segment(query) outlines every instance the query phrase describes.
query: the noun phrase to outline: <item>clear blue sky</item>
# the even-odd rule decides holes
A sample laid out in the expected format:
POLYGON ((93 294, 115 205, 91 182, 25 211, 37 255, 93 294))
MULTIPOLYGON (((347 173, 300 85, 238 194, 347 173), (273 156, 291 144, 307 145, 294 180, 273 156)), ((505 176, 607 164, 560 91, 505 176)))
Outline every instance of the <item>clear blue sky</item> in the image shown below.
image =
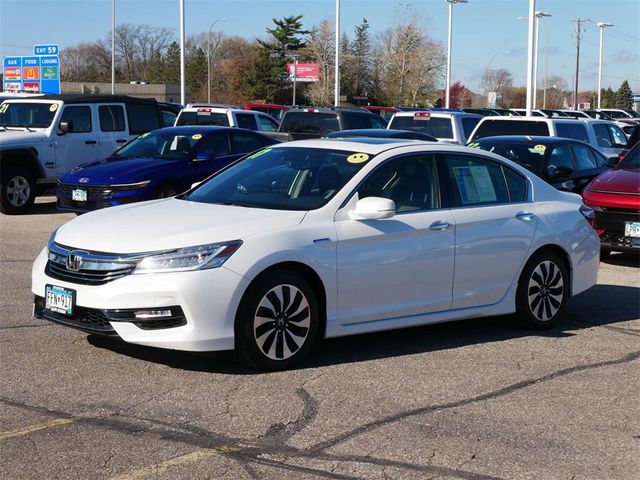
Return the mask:
MULTIPOLYGON (((576 17, 589 18, 581 45, 579 90, 595 89, 597 84, 599 35, 596 23, 604 20, 616 26, 605 31, 605 50, 602 86, 616 88, 627 78, 634 92, 640 92, 640 0, 537 0, 536 9, 551 13, 552 17, 543 19, 540 40, 539 67, 539 86, 542 86, 545 61, 545 44, 548 38, 548 74, 562 76, 569 85, 573 85, 576 51, 573 36, 575 25, 570 21, 576 17)), ((459 81, 477 91, 481 75, 492 59, 491 68, 507 68, 512 74, 516 85, 525 86, 526 80, 527 21, 516 17, 528 15, 528 0, 469 0, 468 4, 454 5, 452 69, 452 82, 459 81)), ((58 43, 61 49, 82 42, 107 37, 111 27, 111 0, 0 0, 0 57, 11 55, 30 55, 33 44, 58 43)), ((207 31, 214 20, 224 19, 214 27, 229 35, 239 35, 248 38, 265 37, 265 28, 273 26, 272 19, 302 13, 305 27, 316 26, 322 19, 335 19, 335 0, 186 0, 186 35, 207 31)), ((354 27, 366 16, 373 34, 390 28, 397 13, 411 9, 422 16, 429 36, 446 47, 447 31, 447 3, 443 0, 341 0, 341 30, 351 36, 354 27)), ((116 22, 171 27, 179 35, 179 0, 116 0, 116 22)))

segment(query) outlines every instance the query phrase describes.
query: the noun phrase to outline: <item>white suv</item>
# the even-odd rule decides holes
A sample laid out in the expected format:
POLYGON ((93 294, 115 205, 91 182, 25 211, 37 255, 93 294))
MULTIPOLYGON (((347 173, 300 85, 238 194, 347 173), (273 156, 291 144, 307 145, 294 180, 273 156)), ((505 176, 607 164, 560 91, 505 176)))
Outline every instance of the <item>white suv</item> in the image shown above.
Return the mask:
POLYGON ((627 148, 627 138, 623 131, 613 122, 605 120, 590 119, 534 117, 485 117, 481 119, 469 138, 469 144, 481 138, 492 136, 511 135, 524 135, 562 137, 579 140, 589 144, 608 156, 618 155, 623 149, 627 148))
POLYGON ((270 132, 278 131, 279 123, 269 115, 261 112, 244 110, 240 109, 219 107, 211 104, 189 104, 183 108, 176 119, 175 126, 196 125, 210 125, 242 128, 255 131, 270 132))
POLYGON ((387 129, 393 129, 415 131, 428 134, 443 142, 465 145, 470 134, 483 116, 464 112, 438 111, 435 110, 431 111, 409 111, 397 112, 391 117, 387 129))

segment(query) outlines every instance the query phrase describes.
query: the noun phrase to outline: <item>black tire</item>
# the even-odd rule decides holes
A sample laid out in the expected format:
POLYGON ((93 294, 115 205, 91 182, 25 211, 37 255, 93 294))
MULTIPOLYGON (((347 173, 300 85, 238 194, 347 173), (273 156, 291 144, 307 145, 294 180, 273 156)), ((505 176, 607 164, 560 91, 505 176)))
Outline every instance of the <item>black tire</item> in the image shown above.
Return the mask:
POLYGON ((27 169, 23 167, 16 166, 8 168, 2 172, 2 180, 0 184, 0 211, 5 214, 13 215, 26 214, 34 202, 37 190, 34 175, 27 169))
POLYGON ((163 184, 157 189, 156 198, 167 198, 172 197, 180 193, 179 188, 174 185, 170 183, 163 184))
POLYGON ((525 266, 519 279, 516 297, 516 314, 521 323, 526 327, 538 330, 550 329, 560 320, 569 291, 569 279, 565 263, 555 252, 542 250, 534 255, 525 266))
POLYGON ((316 293, 309 283, 301 274, 292 271, 278 270, 266 274, 251 285, 243 297, 237 313, 235 330, 236 340, 236 352, 242 361, 253 369, 271 371, 287 369, 298 363, 308 354, 316 340, 320 318, 320 312, 316 293))

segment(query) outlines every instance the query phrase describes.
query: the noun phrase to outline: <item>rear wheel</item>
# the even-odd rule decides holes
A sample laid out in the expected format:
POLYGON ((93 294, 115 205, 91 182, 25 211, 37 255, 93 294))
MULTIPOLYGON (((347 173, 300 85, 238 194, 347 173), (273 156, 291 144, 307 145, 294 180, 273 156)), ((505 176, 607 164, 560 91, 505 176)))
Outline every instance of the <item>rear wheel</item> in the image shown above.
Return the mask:
POLYGON ((2 174, 2 181, 0 185, 0 212, 7 214, 23 214, 27 212, 35 200, 36 192, 35 178, 28 169, 21 167, 10 167, 2 174))
POLYGON ((317 336, 319 321, 319 310, 317 297, 313 289, 303 276, 295 272, 287 271, 276 271, 267 274, 251 286, 243 298, 236 319, 237 351, 243 361, 253 368, 264 370, 279 370, 288 368, 299 362, 310 350, 317 336))
POLYGON ((550 251, 542 251, 535 254, 529 261, 524 268, 519 281, 516 296, 516 313, 521 322, 527 327, 537 329, 548 329, 555 325, 560 317, 567 297, 569 288, 567 271, 564 263, 558 255, 550 251))

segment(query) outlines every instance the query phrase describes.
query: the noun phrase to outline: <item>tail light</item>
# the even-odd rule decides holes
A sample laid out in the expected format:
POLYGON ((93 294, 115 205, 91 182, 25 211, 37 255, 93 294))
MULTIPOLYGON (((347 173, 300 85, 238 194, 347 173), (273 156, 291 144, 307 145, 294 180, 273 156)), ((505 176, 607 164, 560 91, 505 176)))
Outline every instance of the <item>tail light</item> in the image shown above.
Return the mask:
POLYGON ((597 225, 595 212, 594 209, 584 204, 580 206, 579 210, 580 212, 591 226, 595 229, 597 229, 597 225))

